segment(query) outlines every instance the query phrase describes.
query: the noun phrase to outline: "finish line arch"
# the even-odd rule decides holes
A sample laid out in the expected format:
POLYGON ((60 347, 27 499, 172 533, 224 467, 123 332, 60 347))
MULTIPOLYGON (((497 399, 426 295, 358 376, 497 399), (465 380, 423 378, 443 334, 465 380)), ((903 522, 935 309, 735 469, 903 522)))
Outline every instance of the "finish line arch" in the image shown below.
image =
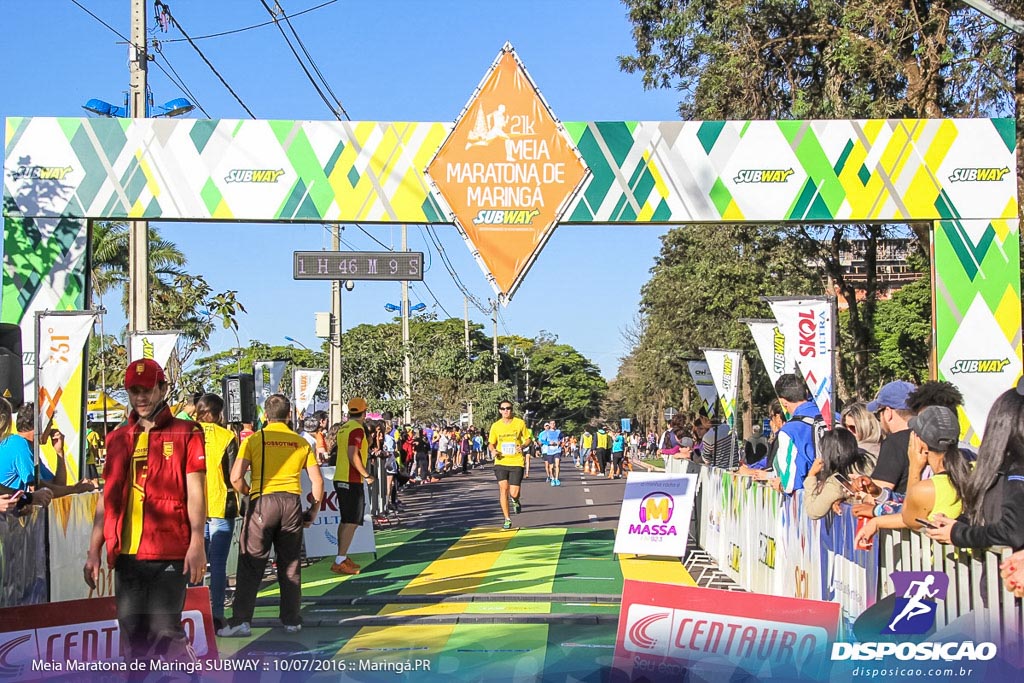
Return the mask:
POLYGON ((44 310, 73 310, 85 307, 88 221, 115 220, 455 224, 506 304, 557 225, 590 224, 781 223, 928 222, 932 223, 933 327, 939 378, 955 382, 965 395, 962 425, 975 442, 992 401, 1021 376, 1020 234, 1016 180, 1015 121, 1008 119, 761 121, 558 121, 509 44, 504 47, 455 122, 428 122, 44 118, 8 117, 5 127, 3 321, 21 325, 26 348, 34 348, 33 313, 44 310))

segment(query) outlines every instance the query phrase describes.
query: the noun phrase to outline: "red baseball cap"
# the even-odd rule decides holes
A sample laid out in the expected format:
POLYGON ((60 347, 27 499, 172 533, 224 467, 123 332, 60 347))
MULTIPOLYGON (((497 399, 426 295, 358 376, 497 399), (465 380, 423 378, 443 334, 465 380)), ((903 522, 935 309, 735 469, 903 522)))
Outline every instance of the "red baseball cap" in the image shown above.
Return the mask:
POLYGON ((166 381, 164 372, 160 365, 155 361, 151 359, 143 359, 132 361, 127 368, 125 378, 125 388, 130 389, 136 386, 151 389, 161 383, 166 381))

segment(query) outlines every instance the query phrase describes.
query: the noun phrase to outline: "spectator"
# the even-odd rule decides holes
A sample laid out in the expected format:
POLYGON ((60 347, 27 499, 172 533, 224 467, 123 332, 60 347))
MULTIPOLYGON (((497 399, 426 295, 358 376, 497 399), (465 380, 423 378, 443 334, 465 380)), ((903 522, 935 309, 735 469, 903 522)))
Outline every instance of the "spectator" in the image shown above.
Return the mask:
POLYGON ((956 521, 940 514, 935 516, 936 529, 925 531, 932 539, 966 548, 984 548, 996 545, 1005 545, 1019 552, 1024 546, 1024 389, 1021 393, 1011 389, 997 399, 989 412, 976 466, 963 489, 963 513, 956 521))
POLYGON ((19 500, 15 500, 15 504, 19 507, 30 505, 46 506, 54 496, 50 489, 42 489, 32 492, 28 489, 37 486, 34 458, 29 442, 22 436, 10 433, 13 419, 12 407, 6 399, 0 398, 0 494, 11 496, 18 495, 19 500))
POLYGON ((819 443, 821 451, 816 458, 804 481, 804 501, 805 511, 811 519, 819 519, 828 514, 830 510, 840 513, 839 504, 853 499, 854 493, 850 485, 852 480, 871 471, 874 465, 874 458, 868 453, 858 447, 857 440, 853 433, 843 428, 837 428, 823 434, 819 443))
POLYGON ((281 394, 274 394, 266 399, 265 408, 268 424, 243 443, 231 473, 231 484, 239 493, 250 496, 250 509, 244 520, 240 541, 236 590, 232 616, 227 625, 216 633, 223 637, 247 637, 251 634, 250 623, 255 607, 255 599, 273 545, 276 557, 280 609, 278 613, 287 633, 298 633, 301 629, 301 575, 302 529, 310 526, 317 515, 324 496, 323 480, 312 449, 307 442, 287 427, 291 406, 289 399, 281 394), (313 502, 309 510, 302 512, 300 475, 304 469, 312 485, 313 502), (246 483, 245 476, 252 469, 251 486, 246 483))
POLYGON ((908 405, 907 399, 916 388, 913 384, 903 381, 895 381, 882 386, 876 398, 867 405, 867 410, 877 417, 881 425, 884 437, 879 453, 877 463, 871 477, 879 487, 891 489, 903 495, 907 490, 908 480, 908 449, 910 438, 908 420, 913 414, 908 405))
POLYGON ((768 449, 768 439, 762 434, 763 426, 759 423, 752 424, 752 436, 744 442, 744 464, 748 465, 759 462, 766 458, 768 449))
POLYGON ((778 434, 785 423, 785 413, 779 400, 775 398, 768 405, 770 434, 767 441, 767 451, 764 458, 750 465, 741 465, 738 472, 742 475, 749 476, 757 480, 768 480, 774 472, 773 468, 778 446, 778 434))
POLYGON ((230 473, 238 453, 238 443, 235 433, 223 426, 223 415, 224 401, 218 394, 207 393, 196 402, 196 421, 203 428, 207 473, 206 479, 207 511, 204 546, 209 562, 211 611, 216 631, 226 626, 224 615, 227 580, 226 566, 239 507, 236 493, 230 486, 230 473))
POLYGON ((919 481, 908 489, 906 498, 900 512, 871 518, 864 523, 856 538, 857 547, 861 547, 880 529, 910 528, 917 531, 922 527, 917 519, 929 519, 932 514, 940 514, 952 518, 958 517, 962 510, 963 493, 970 470, 958 446, 960 433, 956 414, 948 408, 941 406, 929 406, 918 415, 911 418, 908 424, 911 433, 908 454, 910 471, 919 473, 927 464, 934 473, 930 479, 919 481))
POLYGON ((414 452, 414 477, 417 483, 421 483, 425 482, 430 483, 433 479, 430 475, 430 468, 431 446, 424 429, 417 429, 415 436, 411 441, 414 452))
POLYGON ((882 441, 882 429, 878 420, 864 402, 855 402, 846 406, 841 412, 842 425, 856 437, 858 448, 870 455, 873 469, 878 459, 882 441))
POLYGON ((325 436, 325 444, 327 447, 328 453, 325 465, 332 467, 336 466, 338 450, 337 441, 337 436, 343 425, 342 423, 335 423, 330 427, 325 436))
POLYGON ((194 423, 174 418, 165 400, 168 387, 162 367, 150 358, 129 363, 124 378, 131 410, 126 424, 109 433, 103 476, 106 485, 97 505, 84 574, 87 585, 95 590, 99 576, 101 548, 106 544, 108 565, 114 569, 117 616, 127 661, 163 658, 196 661, 181 621, 187 583, 200 583, 206 570, 204 531, 206 520, 205 450, 202 429, 194 423))
POLYGON ((101 440, 100 435, 93 428, 89 427, 86 433, 86 443, 85 478, 94 482, 98 482, 99 478, 97 463, 98 463, 101 440))
POLYGON ((781 407, 792 417, 779 429, 773 463, 773 470, 776 476, 770 480, 776 489, 786 494, 801 489, 815 457, 814 422, 821 419, 820 412, 814 403, 808 400, 807 390, 803 378, 795 374, 783 374, 775 383, 775 391, 781 407))
POLYGON ((202 396, 202 392, 192 392, 186 399, 184 404, 179 412, 174 416, 178 419, 189 421, 194 421, 196 413, 196 401, 202 396))
POLYGON ((317 443, 316 434, 319 429, 319 419, 312 415, 304 417, 301 424, 302 426, 299 436, 303 438, 309 445, 314 454, 319 458, 319 453, 317 453, 317 443))
POLYGON ((724 469, 730 469, 736 465, 737 455, 736 440, 730 426, 715 419, 714 421, 702 412, 694 424, 694 433, 696 438, 700 443, 700 451, 704 464, 724 469))

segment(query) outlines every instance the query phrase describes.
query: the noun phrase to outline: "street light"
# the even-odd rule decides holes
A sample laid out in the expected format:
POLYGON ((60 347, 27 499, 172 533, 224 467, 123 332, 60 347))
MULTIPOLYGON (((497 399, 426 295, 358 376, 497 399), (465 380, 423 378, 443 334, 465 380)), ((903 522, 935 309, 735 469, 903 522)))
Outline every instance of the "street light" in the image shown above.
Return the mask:
MULTIPOLYGON (((189 113, 197 107, 185 98, 175 98, 159 106, 154 106, 152 93, 147 87, 145 118, 174 117, 189 113)), ((120 118, 130 118, 129 107, 129 95, 126 91, 123 106, 118 106, 96 98, 89 99, 82 108, 89 112, 103 117, 120 118)))
MULTIPOLYGON (((401 306, 399 305, 389 303, 385 303, 384 307, 386 311, 391 312, 401 312, 401 306)), ((424 303, 417 303, 417 304, 410 306, 410 312, 419 312, 425 310, 428 306, 424 303)))
POLYGON ((289 336, 284 336, 284 340, 297 344, 306 350, 312 352, 310 348, 301 342, 289 336))

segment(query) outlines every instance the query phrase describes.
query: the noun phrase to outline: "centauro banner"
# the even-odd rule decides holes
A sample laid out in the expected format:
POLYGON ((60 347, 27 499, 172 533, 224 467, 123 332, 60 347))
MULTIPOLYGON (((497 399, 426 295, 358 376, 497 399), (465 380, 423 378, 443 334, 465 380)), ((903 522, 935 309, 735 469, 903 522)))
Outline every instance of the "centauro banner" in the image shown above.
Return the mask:
POLYGON ((158 332, 147 332, 133 333, 129 335, 129 360, 154 359, 162 368, 166 368, 171 356, 175 350, 179 333, 170 331, 160 331, 158 332))
POLYGON ((586 173, 586 167, 567 134, 552 113, 511 46, 506 44, 426 171, 451 211, 456 223, 468 237, 474 252, 494 279, 494 288, 500 294, 511 296, 534 258, 547 240, 586 173))
POLYGON ((300 415, 303 414, 312 402, 318 386, 324 374, 324 371, 319 370, 297 369, 293 371, 293 392, 295 399, 295 406, 296 410, 300 415))
POLYGON ((831 300, 824 297, 809 297, 805 298, 766 298, 786 339, 795 339, 797 363, 813 399, 820 410, 825 421, 830 427, 834 418, 832 403, 834 364, 834 324, 831 300))
POLYGON ((792 344, 787 344, 787 339, 780 329, 776 320, 764 320, 746 319, 741 321, 748 325, 767 373, 773 385, 782 374, 797 372, 795 353, 792 344))
POLYGON ((703 349, 707 363, 719 395, 719 399, 723 409, 723 416, 730 427, 735 427, 736 409, 741 358, 741 352, 733 350, 709 349, 703 349))
POLYGON ((717 412, 716 407, 718 399, 718 392, 715 385, 714 379, 707 361, 697 360, 692 360, 687 363, 691 378, 696 387, 704 408, 709 415, 713 415, 717 412))
MULTIPOLYGON (((95 320, 95 315, 92 311, 75 313, 55 312, 41 312, 36 315, 36 366, 38 423, 40 430, 52 423, 65 437, 64 452, 67 471, 67 481, 71 483, 78 481, 82 449, 81 442, 83 407, 81 399, 81 377, 84 361, 84 348, 95 320), (68 388, 78 397, 77 402, 69 405, 64 396, 68 388)), ((37 453, 52 473, 58 471, 56 454, 49 446, 41 448, 40 439, 36 438, 37 453)))

